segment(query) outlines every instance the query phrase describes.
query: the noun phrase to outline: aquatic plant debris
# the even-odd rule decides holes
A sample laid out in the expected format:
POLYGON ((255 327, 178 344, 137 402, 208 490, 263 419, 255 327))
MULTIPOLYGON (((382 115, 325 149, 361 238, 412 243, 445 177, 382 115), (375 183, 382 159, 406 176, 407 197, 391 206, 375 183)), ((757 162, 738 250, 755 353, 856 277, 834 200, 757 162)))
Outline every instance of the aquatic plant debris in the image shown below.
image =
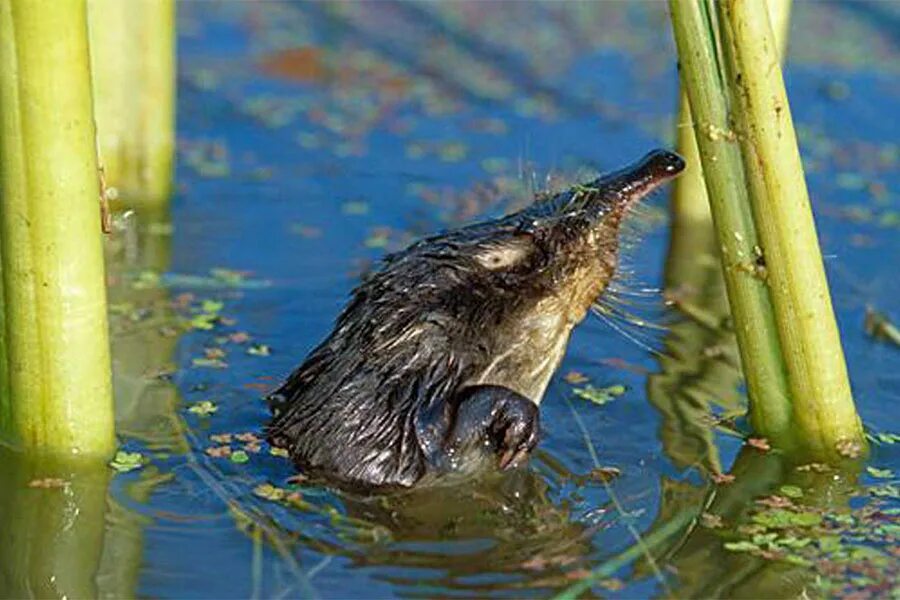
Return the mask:
POLYGON ((747 445, 756 449, 762 452, 766 452, 772 449, 768 441, 764 438, 759 438, 751 437, 746 440, 747 445))
POLYGON ((579 384, 588 382, 589 378, 582 373, 578 371, 573 370, 566 373, 564 379, 567 383, 574 384, 579 384))
POLYGON ((206 417, 210 416, 218 411, 218 406, 210 400, 204 400, 190 406, 187 411, 202 417, 206 417))
POLYGON ((221 445, 219 446, 213 446, 205 448, 205 453, 209 456, 215 458, 222 458, 229 457, 232 452, 232 448, 228 445, 221 445))
POLYGON ((877 311, 868 305, 866 308, 864 326, 865 332, 874 339, 888 342, 896 347, 900 347, 900 329, 889 318, 886 314, 877 311))
POLYGON ((238 450, 230 453, 230 458, 233 463, 242 464, 249 462, 250 458, 247 452, 243 450, 238 450))
POLYGON ((270 455, 282 458, 289 458, 290 456, 289 451, 286 449, 278 447, 269 447, 269 453, 270 455))
POLYGON ((285 490, 267 483, 256 486, 253 490, 254 494, 264 499, 276 502, 283 500, 287 496, 288 492, 285 490))
POLYGON ((713 482, 714 482, 718 485, 726 485, 731 483, 735 481, 736 477, 731 474, 714 472, 710 476, 713 482))
POLYGON ((883 499, 876 498, 858 510, 838 510, 820 507, 795 505, 788 497, 780 497, 781 501, 758 502, 759 509, 749 514, 749 520, 732 531, 722 531, 723 546, 727 551, 749 553, 765 560, 782 562, 815 569, 819 575, 813 583, 823 595, 853 598, 871 597, 862 590, 888 597, 900 593, 897 564, 893 557, 900 542, 900 526, 896 523, 900 511, 895 494, 883 499), (734 530, 740 536, 736 540, 734 530))
POLYGON ((607 403, 624 394, 626 390, 625 386, 620 384, 599 388, 589 385, 573 388, 573 393, 580 398, 587 400, 598 405, 602 405, 607 403))
POLYGON ((843 457, 853 459, 859 458, 863 453, 864 449, 861 443, 855 440, 842 440, 837 443, 836 448, 837 452, 843 457))
POLYGON ((126 473, 140 468, 144 466, 144 456, 139 452, 130 452, 119 450, 113 459, 109 464, 114 470, 120 473, 126 473))
POLYGON ((65 487, 70 483, 66 480, 61 478, 38 478, 40 479, 35 479, 28 482, 28 488, 52 489, 65 487))
POLYGON ((222 369, 227 368, 228 365, 218 357, 213 358, 207 357, 200 358, 192 358, 192 365, 195 367, 205 367, 218 369, 222 369))
POLYGON ((267 345, 263 344, 253 344, 247 348, 246 353, 250 355, 259 356, 270 356, 271 352, 271 348, 267 345))
POLYGON ((873 434, 869 434, 869 440, 879 444, 891 445, 900 443, 900 434, 898 434, 887 432, 880 432, 873 434))
POLYGON ((789 498, 799 498, 803 496, 803 492, 801 488, 797 486, 793 485, 782 485, 779 489, 780 493, 789 498))
POLYGON ((724 527, 724 519, 719 515, 705 512, 700 515, 700 524, 704 527, 712 529, 724 527))
POLYGON ((889 469, 880 469, 869 465, 866 469, 868 473, 872 476, 876 478, 883 479, 891 479, 895 476, 893 472, 889 469))
POLYGON ((594 480, 604 482, 609 482, 621 476, 621 469, 616 467, 606 466, 604 467, 596 467, 591 470, 589 474, 589 477, 594 480))

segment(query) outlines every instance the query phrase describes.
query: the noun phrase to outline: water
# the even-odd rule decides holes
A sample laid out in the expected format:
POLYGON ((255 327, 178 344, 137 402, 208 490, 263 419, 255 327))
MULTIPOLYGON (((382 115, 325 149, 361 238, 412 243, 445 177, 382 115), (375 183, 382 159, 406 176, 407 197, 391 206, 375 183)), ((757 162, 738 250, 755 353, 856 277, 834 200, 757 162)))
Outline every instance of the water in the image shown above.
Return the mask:
MULTIPOLYGON (((544 437, 528 468, 511 475, 389 498, 349 497, 315 486, 289 483, 293 468, 255 439, 268 414, 259 397, 294 367, 327 332, 358 276, 380 256, 426 231, 502 212, 538 191, 624 164, 654 147, 671 145, 677 78, 663 3, 546 3, 357 4, 204 2, 180 4, 179 152, 178 191, 169 215, 135 214, 122 218, 109 247, 119 429, 123 448, 143 455, 144 467, 124 474, 4 461, 8 470, 0 582, 7 595, 186 597, 543 597, 558 593, 637 544, 639 557, 595 583, 592 594, 613 597, 698 597, 889 596, 900 562, 896 558, 898 445, 884 434, 861 472, 820 472, 743 445, 742 399, 730 336, 663 305, 660 289, 676 278, 697 282, 689 301, 706 316, 720 315, 717 274, 699 251, 665 261, 670 238, 661 194, 639 215, 628 251, 625 308, 657 327, 624 325, 631 340, 596 318, 581 325, 541 407, 544 437), (624 386, 626 392, 600 407, 574 394, 586 386, 624 386)), ((884 3, 798 5, 787 78, 859 411, 872 434, 900 432, 899 350, 866 337, 862 324, 867 304, 900 319, 898 168, 897 12, 884 3)))

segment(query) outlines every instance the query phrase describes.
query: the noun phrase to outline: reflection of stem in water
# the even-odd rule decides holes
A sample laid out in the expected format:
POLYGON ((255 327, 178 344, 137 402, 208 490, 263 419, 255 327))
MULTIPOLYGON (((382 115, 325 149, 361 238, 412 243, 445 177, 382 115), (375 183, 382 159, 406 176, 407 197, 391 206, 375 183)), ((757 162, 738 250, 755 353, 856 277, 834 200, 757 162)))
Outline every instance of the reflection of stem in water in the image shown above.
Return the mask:
POLYGON ((117 429, 120 435, 141 440, 150 446, 176 452, 184 452, 187 448, 170 421, 177 412, 178 393, 175 385, 148 375, 170 365, 179 337, 161 335, 160 328, 174 325, 175 316, 169 302, 169 292, 164 288, 149 287, 137 289, 131 285, 129 274, 144 271, 165 272, 169 267, 171 256, 170 220, 167 209, 135 211, 120 219, 119 231, 107 241, 106 258, 110 282, 109 293, 111 307, 124 307, 124 311, 150 314, 135 322, 121 315, 112 317, 113 377, 117 408, 117 429))
POLYGON ((667 352, 659 356, 660 372, 649 376, 647 386, 648 399, 660 412, 663 418, 661 436, 665 452, 677 466, 683 468, 695 466, 707 471, 720 472, 721 467, 711 425, 712 415, 711 404, 715 404, 731 414, 742 411, 743 403, 738 391, 740 377, 733 334, 727 326, 729 310, 725 299, 721 271, 717 263, 714 238, 710 235, 698 235, 693 221, 686 223, 674 218, 665 273, 667 293, 676 300, 674 304, 683 316, 671 326, 664 343, 667 352))
MULTIPOLYGON (((727 591, 736 580, 742 580, 761 566, 762 561, 753 557, 730 554, 722 548, 722 538, 715 532, 703 527, 696 527, 675 546, 665 549, 666 564, 675 566, 680 575, 677 597, 728 597, 727 591)), ((704 506, 707 513, 721 517, 731 523, 735 522, 753 506, 753 500, 775 488, 783 475, 779 458, 771 454, 761 454, 755 451, 744 451, 731 470, 736 479, 731 484, 704 489, 697 489, 698 495, 682 495, 679 500, 688 502, 687 506, 704 506)), ((669 505, 661 508, 661 515, 685 510, 683 505, 669 505)), ((666 521, 660 519, 651 529, 664 526, 666 521)))
POLYGON ((763 453, 745 446, 729 473, 735 478, 730 484, 709 487, 705 489, 685 485, 681 493, 664 495, 660 514, 650 532, 666 527, 672 514, 678 515, 690 507, 702 506, 705 513, 721 520, 723 528, 695 527, 682 539, 657 553, 658 559, 679 573, 675 597, 684 598, 754 597, 796 597, 807 586, 814 575, 808 568, 741 552, 729 552, 722 544, 736 535, 740 527, 748 522, 748 514, 760 509, 756 499, 778 492, 783 485, 793 485, 804 489, 804 502, 822 507, 844 507, 852 492, 854 476, 850 472, 836 478, 833 473, 800 472, 783 456, 773 452, 763 453))
MULTIPOLYGON (((140 439, 150 447, 169 452, 183 452, 188 448, 169 423, 176 413, 177 392, 172 384, 147 375, 161 369, 171 360, 178 338, 161 336, 161 326, 171 325, 174 317, 169 306, 168 292, 152 288, 136 289, 130 285, 128 274, 148 269, 163 271, 169 267, 172 236, 158 234, 168 228, 170 221, 167 211, 142 210, 117 218, 117 232, 105 239, 105 255, 108 278, 108 294, 111 307, 131 307, 123 312, 113 311, 110 318, 117 431, 123 437, 140 439), (134 322, 126 316, 130 310, 140 313, 146 310, 150 317, 134 322)), ((111 499, 108 520, 113 525, 106 533, 100 581, 132 596, 136 590, 143 553, 143 529, 147 524, 146 519, 111 499)), ((139 502, 145 502, 153 487, 164 481, 164 477, 147 477, 150 471, 145 471, 139 483, 129 486, 129 495, 139 502)))
POLYGON ((110 471, 104 462, 67 462, 29 458, 0 448, 0 512, 3 516, 3 526, 0 530, 0 589, 4 597, 94 598, 103 590, 119 597, 132 595, 131 589, 114 589, 100 590, 95 579, 100 563, 104 537, 107 491, 110 471))

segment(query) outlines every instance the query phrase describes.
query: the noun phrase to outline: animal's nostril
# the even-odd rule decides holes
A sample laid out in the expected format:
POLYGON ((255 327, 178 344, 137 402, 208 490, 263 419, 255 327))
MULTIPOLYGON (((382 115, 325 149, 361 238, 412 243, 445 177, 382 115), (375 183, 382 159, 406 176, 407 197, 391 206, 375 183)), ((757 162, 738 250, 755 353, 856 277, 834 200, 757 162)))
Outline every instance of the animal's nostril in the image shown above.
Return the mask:
POLYGON ((684 170, 686 164, 684 160, 678 155, 674 153, 669 153, 669 161, 668 169, 674 174, 679 173, 684 170))

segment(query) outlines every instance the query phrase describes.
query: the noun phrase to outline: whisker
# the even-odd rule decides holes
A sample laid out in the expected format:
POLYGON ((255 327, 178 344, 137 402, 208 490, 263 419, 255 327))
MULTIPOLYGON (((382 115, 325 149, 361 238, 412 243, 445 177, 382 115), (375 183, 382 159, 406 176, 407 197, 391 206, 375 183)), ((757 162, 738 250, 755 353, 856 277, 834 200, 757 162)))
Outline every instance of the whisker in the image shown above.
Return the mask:
MULTIPOLYGON (((621 296, 614 292, 606 291, 603 295, 597 302, 597 304, 607 307, 612 311, 620 310, 626 313, 631 310, 636 310, 641 312, 656 311, 662 307, 657 297, 643 296, 621 296)), ((641 317, 637 317, 629 320, 634 321, 644 321, 648 319, 641 317)))
POLYGON ((658 300, 661 296, 662 292, 659 288, 633 288, 621 285, 615 281, 614 281, 607 285, 606 293, 612 293, 618 296, 628 296, 640 298, 648 298, 652 297, 658 300))
POLYGON ((668 327, 658 324, 642 318, 617 306, 605 303, 595 303, 594 307, 612 317, 620 317, 625 323, 639 327, 663 331, 668 330, 668 327))
POLYGON ((625 328, 616 323, 614 319, 610 317, 595 306, 591 306, 591 311, 598 316, 608 325, 614 330, 627 339, 642 349, 656 356, 662 356, 663 353, 653 348, 625 330, 625 328))
POLYGON ((658 287, 648 287, 650 286, 641 287, 623 286, 621 281, 617 280, 620 278, 616 278, 608 284, 607 289, 622 290, 631 293, 646 295, 657 295, 661 294, 663 290, 658 287))

